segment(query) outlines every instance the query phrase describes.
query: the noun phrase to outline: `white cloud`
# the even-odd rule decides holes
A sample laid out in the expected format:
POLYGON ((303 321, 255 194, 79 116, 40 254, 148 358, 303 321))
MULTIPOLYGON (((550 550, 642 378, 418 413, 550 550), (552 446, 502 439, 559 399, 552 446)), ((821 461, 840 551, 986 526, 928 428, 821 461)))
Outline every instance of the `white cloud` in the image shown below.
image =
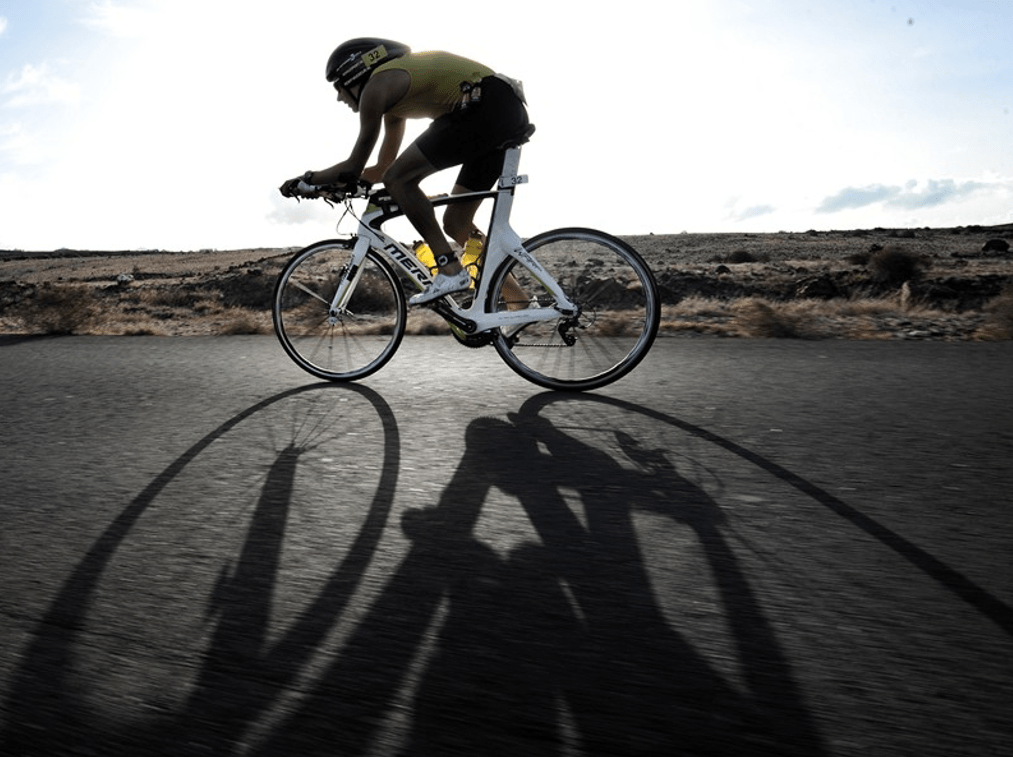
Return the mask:
POLYGON ((953 202, 960 201, 986 190, 993 190, 997 188, 995 184, 972 180, 960 181, 949 179, 930 179, 924 182, 910 181, 902 186, 875 184, 862 187, 848 187, 831 196, 825 198, 816 209, 818 213, 832 213, 844 210, 857 209, 882 203, 885 207, 912 210, 930 208, 953 202))
POLYGON ((777 210, 774 206, 767 204, 751 205, 741 209, 737 207, 733 207, 726 218, 729 220, 740 222, 749 221, 774 214, 777 210))
POLYGON ((110 0, 99 3, 91 3, 83 20, 86 25, 117 37, 138 37, 154 28, 155 16, 146 9, 134 6, 115 4, 110 0))
POLYGON ((9 98, 3 103, 9 107, 24 107, 49 104, 76 103, 80 98, 80 91, 78 85, 52 74, 45 63, 39 66, 25 64, 17 75, 9 74, 0 91, 9 98))
POLYGON ((887 204, 907 209, 929 208, 951 202, 962 200, 983 190, 987 189, 989 185, 976 181, 956 181, 952 179, 932 180, 923 183, 909 182, 898 196, 890 200, 887 204))
POLYGON ((8 20, 4 17, 0 16, 0 36, 4 33, 8 25, 8 20))
POLYGON ((859 208, 886 201, 898 195, 901 190, 899 186, 886 186, 879 183, 862 187, 846 187, 835 194, 825 198, 817 208, 818 213, 833 213, 843 210, 859 208))
POLYGON ((271 191, 269 195, 270 210, 265 216, 269 223, 284 226, 299 226, 312 223, 318 226, 324 226, 333 220, 334 211, 322 202, 316 201, 296 202, 290 199, 283 198, 279 192, 271 191))
POLYGON ((14 123, 3 126, 0 126, 0 153, 15 153, 24 149, 27 142, 27 137, 23 125, 19 123, 14 123))

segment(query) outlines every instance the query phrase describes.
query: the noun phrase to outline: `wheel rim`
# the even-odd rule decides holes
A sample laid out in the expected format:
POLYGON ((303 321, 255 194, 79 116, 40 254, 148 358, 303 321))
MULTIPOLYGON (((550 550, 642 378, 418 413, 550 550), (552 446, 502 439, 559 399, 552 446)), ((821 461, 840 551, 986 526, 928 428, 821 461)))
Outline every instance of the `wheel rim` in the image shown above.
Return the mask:
POLYGON ((282 273, 275 292, 274 317, 276 332, 286 352, 300 367, 316 376, 332 380, 351 380, 367 376, 380 368, 393 356, 403 336, 406 317, 404 298, 396 277, 387 264, 370 252, 364 260, 354 290, 340 311, 330 312, 330 305, 338 282, 347 270, 350 254, 347 244, 325 243, 298 253, 282 273))
MULTIPOLYGON (((620 240, 591 230, 565 229, 540 235, 528 241, 525 245, 579 307, 579 313, 574 318, 533 323, 516 332, 502 330, 495 344, 502 357, 516 372, 535 383, 551 388, 580 390, 594 388, 614 381, 632 370, 646 354, 656 336, 660 314, 653 276, 637 253, 620 240)), ((497 310, 504 310, 511 295, 508 273, 515 277, 525 298, 535 297, 542 308, 554 305, 551 295, 517 261, 509 260, 498 273, 493 292, 497 310)))

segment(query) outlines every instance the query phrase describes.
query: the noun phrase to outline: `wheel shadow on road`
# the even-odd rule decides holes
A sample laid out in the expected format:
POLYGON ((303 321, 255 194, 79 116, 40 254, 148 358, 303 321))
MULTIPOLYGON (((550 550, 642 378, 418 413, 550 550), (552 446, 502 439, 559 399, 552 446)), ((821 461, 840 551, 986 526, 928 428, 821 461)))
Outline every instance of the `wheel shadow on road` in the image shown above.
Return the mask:
POLYGON ((400 463, 400 442, 394 413, 378 394, 363 386, 323 383, 299 387, 270 397, 229 418, 174 460, 108 525, 66 581, 38 625, 12 679, 5 706, 7 727, 0 733, 0 755, 48 755, 87 753, 109 755, 232 754, 251 723, 274 703, 330 629, 332 620, 341 616, 363 576, 380 539, 392 505, 400 463), (324 407, 323 415, 289 418, 273 459, 252 513, 240 556, 223 570, 206 607, 216 624, 190 697, 182 711, 164 716, 136 717, 143 725, 115 726, 88 705, 88 682, 76 679, 75 662, 89 629, 89 615, 110 565, 141 519, 171 484, 214 445, 241 425, 290 400, 308 398, 311 404, 324 407), (326 433, 330 405, 351 396, 365 402, 376 412, 378 428, 371 429, 383 442, 383 462, 373 501, 358 503, 366 510, 360 530, 341 561, 335 565, 315 600, 289 625, 283 637, 268 644, 266 633, 287 515, 291 507, 293 482, 300 456, 315 447, 326 433))
MULTIPOLYGON (((602 402, 650 417, 680 430, 702 441, 723 449, 763 470, 789 485, 870 536, 942 586, 1013 638, 1013 608, 935 556, 861 511, 793 472, 753 451, 708 430, 661 412, 606 397, 594 397, 594 401, 602 402)), ((554 399, 548 395, 541 395, 535 403, 544 405, 554 399)))
MULTIPOLYGON (((637 435, 634 425, 603 430, 612 437, 608 453, 541 414, 544 407, 566 403, 578 409, 568 415, 580 424, 581 408, 605 405, 658 421, 706 444, 718 446, 788 484, 873 537, 946 586, 986 616, 1002 621, 1002 607, 937 559, 821 489, 740 445, 671 416, 605 396, 548 394, 536 396, 508 418, 479 418, 468 425, 463 457, 435 506, 404 512, 401 526, 413 544, 370 610, 294 712, 285 717, 253 753, 265 757, 297 753, 545 755, 670 753, 816 755, 829 753, 781 643, 722 528, 724 517, 715 500, 673 465, 674 452, 637 435), (668 621, 654 595, 632 518, 636 509, 646 509, 692 530, 718 595, 742 679, 733 684, 668 621), (493 488, 517 500, 538 536, 502 554, 478 538, 477 527, 493 488), (389 724, 400 717, 403 731, 391 737, 389 724)), ((698 583, 701 577, 683 575, 682 582, 698 583)))
POLYGON ((417 755, 448 754, 517 755, 615 754, 816 755, 827 753, 775 634, 721 530, 723 516, 716 502, 700 487, 679 475, 666 450, 651 447, 629 433, 613 431, 625 463, 574 436, 537 414, 542 403, 565 395, 539 397, 505 419, 479 418, 468 425, 463 457, 435 506, 405 511, 401 524, 412 545, 377 600, 296 711, 280 722, 254 755, 319 754, 376 755, 377 744, 392 743, 382 754, 417 755), (633 521, 634 507, 644 507, 691 528, 701 545, 721 598, 745 679, 745 690, 728 682, 666 619, 654 595, 633 521), (500 554, 476 536, 476 526, 493 488, 518 500, 538 537, 500 554), (401 733, 392 740, 387 728, 399 709, 408 713, 401 733), (578 516, 564 492, 580 500, 583 512, 578 516))
POLYGON ((604 429, 610 444, 598 445, 542 412, 549 407, 572 405, 571 418, 600 405, 652 419, 753 463, 856 525, 941 582, 984 614, 1000 622, 1009 609, 927 553, 817 487, 727 439, 657 411, 599 395, 538 394, 506 418, 479 418, 468 425, 463 456, 433 507, 405 511, 399 524, 410 545, 395 569, 384 573, 374 601, 360 613, 340 647, 306 676, 309 661, 324 652, 325 639, 350 612, 392 511, 400 464, 399 424, 383 397, 362 386, 315 385, 270 397, 226 421, 172 462, 108 526, 70 576, 35 631, 4 704, 9 726, 0 736, 2 754, 66 754, 78 743, 99 754, 408 755, 446 754, 534 755, 675 753, 818 755, 828 753, 779 640, 722 529, 724 517, 716 501, 672 462, 676 452, 637 432, 635 424, 604 429), (90 610, 112 559, 168 485, 237 426, 311 389, 325 402, 349 396, 370 404, 377 416, 385 458, 358 534, 280 637, 269 638, 270 613, 290 511, 299 504, 293 481, 303 460, 319 442, 319 419, 278 441, 237 557, 221 573, 207 604, 213 628, 188 697, 178 711, 148 715, 125 727, 90 710, 74 669, 90 610), (735 686, 669 622, 655 597, 633 518, 639 508, 690 529, 719 595, 743 679, 735 686), (493 489, 516 499, 537 536, 500 553, 478 537, 476 528, 493 489))

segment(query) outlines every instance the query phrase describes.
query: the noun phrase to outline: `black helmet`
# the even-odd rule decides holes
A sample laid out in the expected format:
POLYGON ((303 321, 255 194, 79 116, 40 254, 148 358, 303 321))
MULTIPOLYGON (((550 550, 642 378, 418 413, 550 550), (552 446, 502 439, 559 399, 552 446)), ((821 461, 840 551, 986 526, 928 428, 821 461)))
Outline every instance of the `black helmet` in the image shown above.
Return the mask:
POLYGON ((326 68, 326 81, 339 85, 348 90, 355 86, 366 82, 374 69, 381 64, 408 54, 411 50, 408 46, 395 41, 377 38, 357 38, 342 43, 329 57, 326 68))

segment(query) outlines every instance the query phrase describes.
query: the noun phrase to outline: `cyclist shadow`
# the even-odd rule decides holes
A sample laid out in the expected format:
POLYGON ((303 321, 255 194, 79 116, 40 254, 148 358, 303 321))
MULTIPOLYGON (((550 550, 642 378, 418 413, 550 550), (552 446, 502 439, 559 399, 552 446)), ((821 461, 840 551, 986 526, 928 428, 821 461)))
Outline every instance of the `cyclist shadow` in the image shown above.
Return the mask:
POLYGON ((413 546, 379 599, 296 715, 281 725, 258 754, 311 753, 325 742, 342 754, 367 754, 391 712, 407 706, 413 713, 404 754, 558 755, 567 753, 662 754, 678 752, 735 755, 765 753, 818 755, 825 751, 774 634, 720 530, 723 514, 705 491, 678 474, 663 450, 649 449, 628 433, 615 432, 627 464, 563 432, 535 412, 502 419, 481 418, 468 425, 464 456, 436 506, 404 513, 401 525, 413 546), (691 527, 702 546, 727 614, 748 690, 745 695, 731 685, 668 623, 655 599, 633 522, 633 502, 691 527), (488 492, 495 487, 517 498, 541 540, 519 545, 503 557, 473 536, 488 492), (584 521, 571 509, 561 490, 576 491, 583 505, 584 521), (406 686, 413 690, 411 702, 400 701, 406 686))
POLYGON ((348 408, 327 395, 336 391, 333 384, 314 384, 273 395, 228 419, 175 459, 138 494, 104 530, 62 586, 39 623, 20 662, 2 706, 8 716, 0 734, 0 754, 77 754, 75 743, 96 754, 234 754, 252 725, 274 706, 346 610, 378 546, 392 505, 400 461, 400 444, 395 416, 380 396, 363 386, 340 387, 340 402, 357 397, 378 414, 384 459, 373 501, 354 504, 366 513, 357 534, 314 598, 277 639, 267 639, 288 515, 293 505, 293 491, 301 455, 325 442, 333 407, 348 408), (147 511, 180 504, 161 501, 170 485, 186 476, 191 467, 227 437, 240 433, 240 445, 248 436, 236 430, 245 422, 261 417, 268 410, 291 414, 279 420, 281 440, 270 445, 272 461, 264 479, 238 558, 225 565, 206 605, 215 625, 189 697, 178 711, 152 718, 129 712, 136 725, 115 727, 111 718, 96 718, 87 697, 93 684, 75 669, 79 652, 89 646, 91 613, 117 555, 127 547, 147 511), (287 407, 285 401, 310 402, 309 414, 302 405, 287 407))

